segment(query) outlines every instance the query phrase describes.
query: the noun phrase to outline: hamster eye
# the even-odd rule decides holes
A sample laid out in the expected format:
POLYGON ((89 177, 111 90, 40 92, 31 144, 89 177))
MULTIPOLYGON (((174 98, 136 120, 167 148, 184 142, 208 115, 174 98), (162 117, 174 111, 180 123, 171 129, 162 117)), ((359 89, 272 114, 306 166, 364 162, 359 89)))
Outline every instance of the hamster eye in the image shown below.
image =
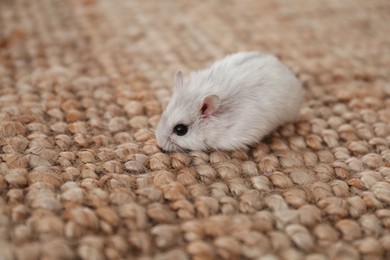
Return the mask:
POLYGON ((179 124, 175 126, 173 131, 176 135, 181 136, 185 135, 187 133, 188 129, 188 127, 187 126, 182 124, 179 124))

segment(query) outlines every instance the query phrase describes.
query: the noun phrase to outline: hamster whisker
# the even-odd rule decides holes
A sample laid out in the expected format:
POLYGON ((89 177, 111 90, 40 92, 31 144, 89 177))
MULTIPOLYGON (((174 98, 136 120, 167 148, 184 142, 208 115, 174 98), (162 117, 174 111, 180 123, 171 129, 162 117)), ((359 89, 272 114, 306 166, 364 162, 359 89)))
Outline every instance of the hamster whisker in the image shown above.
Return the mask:
POLYGON ((171 141, 172 146, 174 147, 176 151, 183 152, 186 150, 182 148, 173 141, 171 141))

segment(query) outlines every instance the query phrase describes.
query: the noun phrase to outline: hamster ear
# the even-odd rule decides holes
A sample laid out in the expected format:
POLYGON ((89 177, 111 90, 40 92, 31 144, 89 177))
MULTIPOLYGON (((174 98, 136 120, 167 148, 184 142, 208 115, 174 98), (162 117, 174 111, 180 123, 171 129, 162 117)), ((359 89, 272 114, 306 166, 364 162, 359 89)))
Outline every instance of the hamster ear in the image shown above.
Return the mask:
POLYGON ((204 98, 203 101, 201 109, 201 112, 204 117, 208 117, 216 112, 219 107, 220 103, 220 100, 218 96, 216 95, 209 95, 204 98))
POLYGON ((181 88, 184 84, 184 78, 183 73, 179 70, 175 73, 173 83, 174 89, 181 88))

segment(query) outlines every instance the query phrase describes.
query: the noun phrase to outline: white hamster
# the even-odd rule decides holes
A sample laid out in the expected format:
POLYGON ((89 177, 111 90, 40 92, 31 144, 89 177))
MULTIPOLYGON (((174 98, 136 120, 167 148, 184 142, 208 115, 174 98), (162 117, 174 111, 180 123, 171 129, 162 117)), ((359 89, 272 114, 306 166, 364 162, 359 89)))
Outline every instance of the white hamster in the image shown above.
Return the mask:
POLYGON ((162 115, 156 131, 157 144, 163 151, 210 150, 233 150, 247 147, 259 141, 277 127, 282 124, 296 120, 303 97, 303 89, 300 83, 293 73, 274 56, 255 52, 241 52, 227 56, 221 60, 216 62, 209 68, 191 73, 187 78, 179 71, 175 73, 174 80, 173 95, 162 115))

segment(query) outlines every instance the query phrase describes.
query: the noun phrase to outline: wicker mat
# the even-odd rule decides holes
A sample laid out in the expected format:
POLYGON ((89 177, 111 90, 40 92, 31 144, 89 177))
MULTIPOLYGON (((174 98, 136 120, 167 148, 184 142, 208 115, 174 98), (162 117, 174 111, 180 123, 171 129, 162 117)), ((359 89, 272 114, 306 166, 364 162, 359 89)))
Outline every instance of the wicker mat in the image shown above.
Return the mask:
POLYGON ((386 0, 360 0, 330 1, 308 0, 284 1, 188 1, 0 0, 0 259, 303 259, 390 259, 390 2, 386 0), (243 50, 253 50, 274 53, 296 73, 305 86, 305 100, 297 123, 283 126, 248 151, 220 152, 161 153, 156 145, 154 129, 170 97, 172 76, 178 68, 188 73, 230 53, 243 50))

